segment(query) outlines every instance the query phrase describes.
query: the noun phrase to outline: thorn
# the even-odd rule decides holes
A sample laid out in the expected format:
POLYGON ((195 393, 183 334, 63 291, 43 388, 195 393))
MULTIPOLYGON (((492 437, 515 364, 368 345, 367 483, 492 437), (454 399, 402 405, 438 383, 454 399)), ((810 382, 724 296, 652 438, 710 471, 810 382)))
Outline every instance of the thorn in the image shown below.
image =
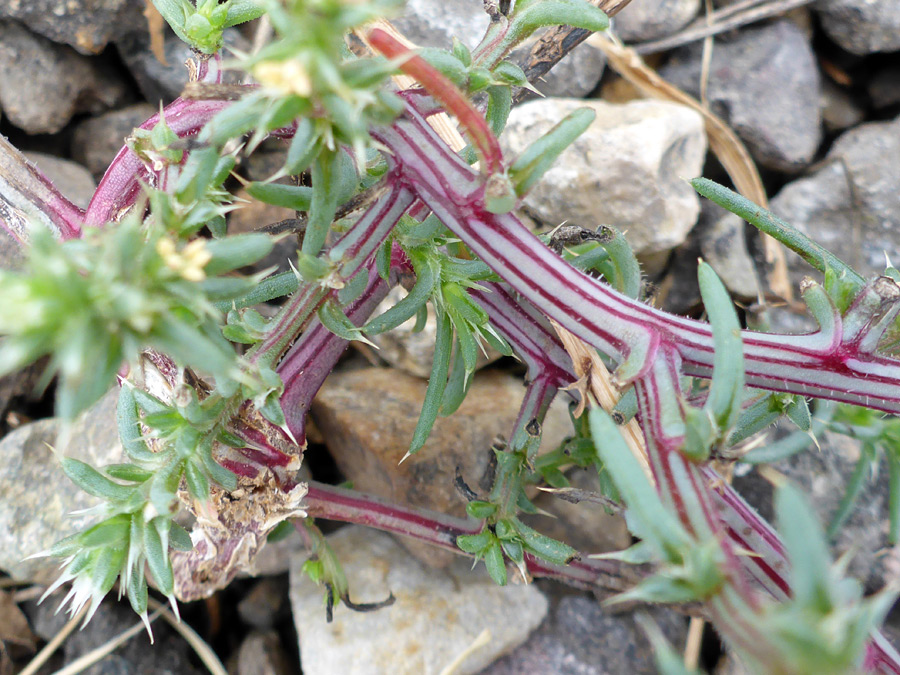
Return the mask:
POLYGON ((174 596, 168 596, 168 600, 176 619, 180 623, 181 621, 180 612, 177 603, 177 601, 174 596))

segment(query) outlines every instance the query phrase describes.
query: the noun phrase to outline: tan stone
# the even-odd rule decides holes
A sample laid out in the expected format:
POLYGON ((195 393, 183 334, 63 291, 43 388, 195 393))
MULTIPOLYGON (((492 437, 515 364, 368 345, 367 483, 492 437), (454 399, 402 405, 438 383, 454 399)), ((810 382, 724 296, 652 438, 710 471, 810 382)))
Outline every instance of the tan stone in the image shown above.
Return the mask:
MULTIPOLYGON (((399 464, 407 450, 419 415, 427 382, 393 369, 368 368, 360 370, 331 374, 313 404, 312 413, 339 468, 356 489, 398 502, 464 516, 465 502, 454 485, 457 466, 466 482, 478 492, 490 460, 490 447, 496 438, 507 438, 516 419, 525 390, 520 378, 496 371, 478 371, 464 403, 453 416, 438 419, 428 441, 418 453, 399 464)), ((544 448, 553 449, 572 431, 564 405, 551 407, 544 425, 544 448)), ((429 564, 444 567, 454 555, 418 543, 403 541, 410 551, 429 564)))

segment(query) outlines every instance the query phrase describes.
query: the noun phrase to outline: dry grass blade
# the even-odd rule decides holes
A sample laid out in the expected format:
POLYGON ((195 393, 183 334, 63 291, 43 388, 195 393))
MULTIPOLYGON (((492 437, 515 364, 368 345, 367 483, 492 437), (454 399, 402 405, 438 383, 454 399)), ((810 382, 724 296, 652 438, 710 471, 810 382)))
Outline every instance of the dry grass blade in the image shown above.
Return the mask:
MULTIPOLYGON (((736 12, 734 7, 728 7, 711 14, 711 22, 707 23, 705 19, 694 23, 676 34, 659 40, 633 45, 634 50, 641 54, 657 53, 665 51, 771 17, 779 15, 810 3, 813 0, 774 0, 758 6, 752 6, 744 11, 736 12)), ((758 1, 746 4, 758 5, 758 1)))
POLYGON ((176 618, 166 606, 153 598, 149 598, 148 603, 150 608, 162 615, 163 619, 172 626, 174 630, 180 634, 195 652, 209 672, 213 675, 228 675, 227 671, 211 647, 191 628, 185 623, 176 618))
MULTIPOLYGON (((565 328, 550 320, 564 347, 570 356, 577 380, 569 387, 580 391, 582 404, 576 412, 576 416, 580 415, 590 396, 607 412, 611 412, 619 400, 620 394, 612 382, 611 375, 597 352, 565 328)), ((650 467, 643 434, 636 420, 632 419, 619 427, 625 441, 632 453, 639 462, 651 483, 656 484, 650 467)))
MULTIPOLYGON (((144 623, 139 621, 130 628, 116 636, 100 646, 83 655, 65 667, 55 672, 54 675, 77 675, 101 660, 124 643, 145 629, 144 623)), ((148 619, 152 623, 159 615, 159 611, 155 611, 148 619)))
POLYGON ((705 620, 699 617, 693 617, 690 619, 684 654, 684 660, 685 668, 689 670, 695 670, 698 666, 703 634, 705 626, 705 620))
POLYGON ((36 585, 16 591, 12 596, 15 603, 19 603, 24 602, 38 598, 47 590, 45 586, 36 585))
POLYGON ((75 629, 83 618, 90 606, 86 605, 63 626, 63 627, 28 664, 18 675, 35 675, 44 664, 56 651, 59 647, 75 629))
POLYGON ((452 660, 452 662, 442 669, 440 675, 456 675, 467 658, 490 643, 492 636, 490 629, 486 628, 474 639, 474 641, 452 660))
MULTIPOLYGON (((710 147, 725 169, 738 192, 760 206, 767 207, 768 201, 759 173, 746 147, 729 126, 695 99, 663 79, 652 69, 648 67, 634 50, 616 43, 607 36, 596 35, 591 38, 591 44, 604 51, 611 67, 646 96, 679 103, 692 108, 703 116, 710 147)), ((783 247, 771 237, 763 236, 766 258, 771 267, 767 277, 768 288, 776 295, 790 302, 794 297, 788 274, 783 247)))

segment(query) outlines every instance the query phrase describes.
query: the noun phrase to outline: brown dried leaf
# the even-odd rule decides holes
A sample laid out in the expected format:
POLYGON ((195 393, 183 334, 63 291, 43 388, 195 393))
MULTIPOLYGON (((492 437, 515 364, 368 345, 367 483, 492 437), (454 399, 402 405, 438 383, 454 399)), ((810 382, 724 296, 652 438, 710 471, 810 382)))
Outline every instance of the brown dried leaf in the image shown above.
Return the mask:
POLYGON ((4 657, 8 652, 10 656, 29 655, 35 652, 38 640, 31 630, 26 618, 9 593, 0 590, 0 643, 2 643, 4 657))
MULTIPOLYGON (((578 337, 551 319, 551 323, 572 360, 574 372, 578 379, 567 388, 579 391, 581 398, 581 403, 575 413, 576 417, 580 415, 587 404, 598 405, 608 412, 612 411, 620 397, 620 393, 613 383, 611 374, 595 349, 590 347, 578 337)), ((643 433, 634 418, 619 427, 626 443, 634 456, 638 460, 651 483, 656 484, 650 466, 643 433)))
POLYGON ((164 66, 168 65, 165 55, 165 20, 150 0, 145 0, 146 6, 143 14, 147 20, 148 32, 150 39, 150 47, 151 51, 159 62, 164 66))

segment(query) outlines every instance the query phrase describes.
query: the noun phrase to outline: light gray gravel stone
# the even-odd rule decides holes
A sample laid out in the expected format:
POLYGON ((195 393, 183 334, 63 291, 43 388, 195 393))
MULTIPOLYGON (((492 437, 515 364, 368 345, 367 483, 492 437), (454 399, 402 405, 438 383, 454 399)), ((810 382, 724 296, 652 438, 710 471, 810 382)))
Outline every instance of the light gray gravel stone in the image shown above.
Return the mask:
POLYGON ((869 54, 875 52, 888 52, 900 49, 900 4, 895 0, 821 0, 812 6, 819 14, 824 30, 832 39, 849 52, 859 55, 869 54))
MULTIPOLYGON (((762 166, 784 172, 797 172, 812 161, 821 139, 820 74, 809 40, 803 30, 790 20, 781 20, 762 27, 742 30, 732 39, 717 37, 710 67, 707 94, 711 110, 725 120, 747 145, 752 155, 762 166)), ((662 76, 695 97, 699 97, 702 45, 698 43, 676 52, 668 64, 660 70, 662 76)))
POLYGON ((700 0, 637 0, 626 5, 613 19, 613 29, 616 35, 627 43, 641 42, 659 39, 675 33, 685 26, 696 16, 701 5, 700 0))
MULTIPOLYGON (((778 215, 854 267, 866 277, 883 272, 886 252, 894 264, 900 264, 900 241, 896 235, 900 226, 900 117, 892 121, 865 124, 845 132, 834 144, 818 170, 785 186, 771 202, 771 208, 778 215)), ((807 274, 819 279, 821 275, 793 254, 788 256, 789 269, 796 284, 807 274)))
POLYGON ((291 572, 291 601, 299 640, 304 675, 352 674, 357 675, 437 675, 469 647, 485 628, 492 634, 488 644, 473 651, 453 672, 457 675, 475 674, 493 661, 523 643, 544 618, 549 603, 534 585, 495 586, 480 565, 471 571, 471 562, 461 558, 444 570, 433 570, 419 563, 387 534, 355 526, 344 528, 328 538, 348 577, 351 599, 356 602, 382 601, 392 592, 396 599, 393 605, 368 613, 354 612, 342 606, 336 608, 332 624, 326 624, 322 590, 301 573, 302 559, 295 559, 291 572))
POLYGON ((60 560, 47 558, 24 559, 47 549, 59 540, 83 528, 95 519, 94 515, 70 515, 75 511, 86 509, 98 503, 97 499, 86 494, 65 476, 51 448, 56 447, 61 454, 98 466, 121 461, 122 450, 118 437, 115 415, 118 389, 109 393, 72 425, 69 444, 63 448, 58 447, 60 427, 58 419, 50 418, 27 424, 11 432, 0 441, 0 494, 4 495, 0 503, 0 568, 15 578, 46 583, 57 576, 60 560))
POLYGON ((0 21, 0 107, 10 123, 30 134, 55 133, 61 130, 76 113, 85 112, 98 113, 116 104, 126 93, 125 86, 104 62, 77 54, 70 48, 55 44, 44 38, 33 34, 17 23, 0 21))
POLYGON ((137 28, 146 30, 146 23, 142 15, 145 4, 134 0, 3 0, 0 4, 0 18, 16 19, 36 33, 56 42, 70 45, 83 54, 95 54, 100 52, 110 40, 121 35, 122 31, 137 28))
POLYGON ((627 233, 629 243, 638 255, 665 252, 682 243, 697 220, 700 202, 685 179, 700 175, 706 151, 706 140, 702 119, 698 113, 684 106, 666 102, 644 100, 618 105, 593 100, 549 99, 532 101, 514 109, 501 140, 505 150, 515 156, 569 113, 581 107, 591 107, 597 114, 596 121, 559 158, 527 196, 524 203, 530 214, 551 227, 563 222, 595 229, 602 224, 612 225, 627 233))

